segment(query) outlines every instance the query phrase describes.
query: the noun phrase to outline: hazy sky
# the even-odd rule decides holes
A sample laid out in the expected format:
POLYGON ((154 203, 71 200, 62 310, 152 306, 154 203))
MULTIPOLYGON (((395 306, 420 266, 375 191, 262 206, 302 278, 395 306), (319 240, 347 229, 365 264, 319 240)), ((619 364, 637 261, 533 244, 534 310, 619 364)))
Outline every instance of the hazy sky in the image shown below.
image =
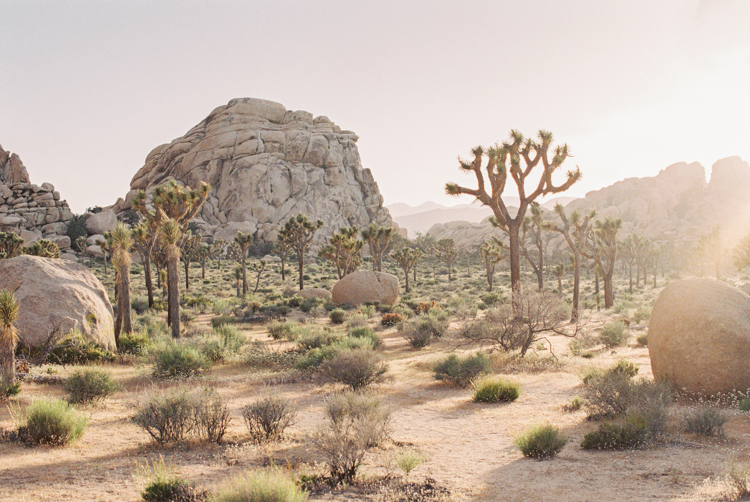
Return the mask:
POLYGON ((530 135, 543 128, 554 132, 556 141, 568 143, 574 156, 565 166, 580 166, 585 178, 568 194, 576 196, 629 176, 652 176, 671 163, 699 161, 708 169, 719 158, 735 155, 750 159, 750 0, 684 1, 407 1, 129 1, 0 0, 0 146, 21 155, 34 183, 52 182, 77 213, 92 205, 108 205, 127 192, 132 177, 153 148, 183 135, 215 108, 238 96, 263 98, 328 117, 343 128, 357 132, 363 165, 371 169, 387 204, 403 201, 413 205, 429 200, 450 204, 471 202, 468 196, 455 200, 444 195, 444 182, 472 183, 457 168, 457 155, 468 156, 472 147, 505 139, 512 127, 530 135))

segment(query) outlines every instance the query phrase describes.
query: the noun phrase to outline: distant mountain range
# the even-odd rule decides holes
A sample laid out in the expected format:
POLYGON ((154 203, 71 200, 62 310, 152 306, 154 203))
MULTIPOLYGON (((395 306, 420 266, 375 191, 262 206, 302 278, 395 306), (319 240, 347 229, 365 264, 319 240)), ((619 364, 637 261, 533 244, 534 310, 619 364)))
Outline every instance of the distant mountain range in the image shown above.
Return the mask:
MULTIPOLYGON (((470 204, 463 204, 448 206, 429 201, 414 207, 404 203, 396 203, 385 206, 389 211, 393 220, 402 228, 407 229, 410 238, 416 237, 416 233, 426 233, 434 224, 443 224, 456 221, 465 221, 471 223, 477 223, 492 215, 491 209, 486 206, 482 206, 477 202, 470 204)), ((551 210, 558 202, 565 206, 576 198, 570 197, 558 197, 541 204, 546 208, 551 210)), ((503 198, 509 206, 518 206, 519 200, 516 196, 503 198)))

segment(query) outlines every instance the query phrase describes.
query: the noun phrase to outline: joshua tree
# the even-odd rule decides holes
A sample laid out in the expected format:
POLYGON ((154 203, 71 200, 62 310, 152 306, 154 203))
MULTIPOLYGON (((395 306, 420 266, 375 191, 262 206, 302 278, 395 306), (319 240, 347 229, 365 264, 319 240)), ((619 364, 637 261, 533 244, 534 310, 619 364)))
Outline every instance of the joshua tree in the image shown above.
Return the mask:
POLYGON ((537 202, 532 202, 529 206, 532 215, 525 217, 522 226, 521 251, 523 255, 531 266, 537 278, 539 292, 544 289, 544 247, 543 232, 551 229, 551 223, 543 221, 543 211, 537 202), (527 248, 526 243, 527 236, 530 236, 533 244, 537 250, 537 258, 533 259, 527 248))
POLYGON ((605 309, 611 308, 614 303, 614 296, 613 277, 617 254, 617 242, 616 238, 623 222, 619 219, 612 219, 608 217, 603 221, 597 220, 594 224, 593 232, 590 234, 582 254, 596 263, 604 283, 604 305, 605 309))
POLYGON ((409 283, 409 273, 421 257, 423 253, 419 250, 406 247, 403 247, 393 252, 392 257, 405 273, 405 290, 407 294, 410 290, 409 283))
POLYGON ((197 258, 201 264, 201 279, 205 279, 205 273, 206 263, 207 259, 211 256, 212 246, 208 244, 201 244, 196 253, 197 258))
POLYGON ((0 258, 11 258, 17 256, 22 253, 24 239, 17 234, 10 232, 8 233, 0 232, 0 258))
POLYGON ((223 239, 219 238, 214 241, 212 248, 212 256, 217 262, 217 269, 221 270, 221 261, 222 257, 226 250, 228 243, 223 239))
POLYGON ((479 249, 480 256, 485 267, 489 291, 492 293, 494 281, 494 274, 496 265, 504 259, 507 258, 507 254, 503 254, 504 248, 502 243, 496 240, 488 240, 481 245, 479 249))
POLYGON ((279 233, 279 239, 288 243, 290 248, 297 254, 299 271, 299 289, 304 290, 304 255, 312 240, 316 231, 323 226, 322 220, 318 220, 314 223, 309 221, 306 216, 299 214, 296 218, 292 217, 287 221, 284 228, 279 233))
POLYGON ((76 249, 79 251, 80 255, 81 265, 84 265, 84 259, 86 250, 87 238, 84 236, 78 236, 73 243, 76 249))
POLYGON ((130 267, 132 262, 131 253, 134 243, 131 231, 121 221, 113 230, 105 235, 111 247, 113 268, 115 269, 115 279, 117 295, 117 311, 114 329, 115 343, 119 347, 120 333, 132 333, 130 295, 130 267))
MULTIPOLYGON (((186 230, 190 220, 199 210, 201 206, 208 196, 211 187, 202 181, 199 188, 195 190, 188 187, 183 187, 172 181, 153 189, 151 202, 153 209, 149 208, 146 192, 139 190, 131 201, 132 207, 140 213, 149 224, 153 226, 156 238, 156 229, 161 237, 166 236, 165 229, 169 230, 170 237, 177 236, 177 240, 173 244, 177 246, 182 235, 186 230), (174 229, 172 223, 166 227, 162 224, 168 221, 174 223, 178 227, 174 229)), ((174 265, 174 273, 170 272, 170 259, 179 259, 179 247, 175 250, 170 248, 165 241, 167 249, 168 286, 169 294, 168 320, 172 323, 173 337, 179 337, 179 304, 171 304, 179 300, 179 275, 176 261, 174 265), (174 312, 178 313, 176 320, 172 316, 174 312)))
POLYGON ((265 270, 267 263, 265 259, 261 259, 258 263, 253 263, 251 267, 257 274, 255 287, 253 293, 257 293, 262 272, 265 270))
POLYGON ((339 232, 332 235, 328 240, 328 244, 319 251, 319 257, 328 259, 334 263, 336 267, 339 280, 350 273, 355 271, 361 263, 360 252, 364 244, 362 240, 357 239, 359 229, 356 225, 348 228, 344 227, 340 228, 339 232))
POLYGON ((558 293, 562 296, 562 279, 565 272, 565 268, 564 264, 560 263, 561 264, 557 264, 553 270, 553 275, 557 278, 558 282, 558 293))
POLYGON ((233 272, 236 283, 237 298, 241 296, 241 283, 243 274, 243 270, 241 265, 237 265, 234 269, 233 272))
POLYGON ((388 252, 392 237, 394 233, 392 227, 382 227, 373 222, 366 228, 361 231, 363 239, 367 241, 373 261, 373 270, 382 271, 382 258, 388 252))
POLYGON ((286 280, 285 279, 285 264, 291 250, 291 244, 285 240, 279 237, 276 242, 274 246, 273 250, 279 257, 281 261, 281 271, 282 281, 286 280))
POLYGON ((253 242, 254 238, 252 234, 245 234, 239 230, 233 242, 236 246, 233 258, 239 263, 242 268, 242 294, 247 294, 246 262, 250 246, 253 242))
POLYGON ((437 242, 436 256, 439 260, 444 262, 448 268, 448 277, 449 281, 452 280, 451 273, 452 275, 452 265, 458 254, 457 250, 455 248, 455 241, 452 239, 442 239, 437 242))
POLYGON ((565 213, 564 208, 561 204, 556 204, 554 210, 562 222, 560 225, 553 225, 551 229, 563 235, 572 253, 573 261, 574 282, 573 291, 573 299, 571 313, 571 322, 577 322, 579 315, 579 306, 580 284, 581 262, 582 254, 592 230, 591 223, 595 215, 595 210, 590 210, 583 218, 578 211, 573 211, 568 219, 565 213))
POLYGON ((198 258, 198 251, 201 245, 202 236, 200 234, 194 233, 189 229, 184 235, 180 243, 182 262, 183 260, 185 271, 185 289, 190 290, 189 273, 190 264, 193 260, 198 258))
POLYGON ((636 259, 635 243, 633 234, 631 234, 624 241, 619 244, 619 253, 620 259, 627 268, 629 276, 629 293, 633 294, 633 276, 632 271, 633 265, 636 259))
POLYGON ((2 373, 3 381, 8 384, 15 384, 15 349, 19 338, 17 330, 14 324, 18 317, 19 309, 18 303, 13 293, 7 290, 2 290, 0 293, 0 355, 2 362, 2 373))
POLYGON ((521 305, 516 301, 520 292, 521 276, 520 270, 521 258, 521 241, 520 232, 529 204, 541 196, 565 191, 581 178, 580 170, 568 171, 566 181, 558 186, 553 185, 552 174, 562 165, 569 155, 567 145, 557 146, 550 160, 552 133, 545 131, 539 131, 539 143, 529 138, 524 138, 520 132, 511 130, 510 141, 487 149, 480 146, 473 149, 474 160, 470 163, 459 158, 459 167, 463 172, 474 172, 478 185, 476 189, 465 188, 454 183, 446 183, 446 194, 457 196, 463 194, 472 195, 483 204, 491 208, 494 215, 494 223, 508 234, 512 290, 516 314, 520 315, 521 305), (509 175, 515 183, 520 201, 515 217, 511 215, 502 197, 509 175), (527 195, 526 183, 535 167, 541 163, 542 169, 536 187, 527 195), (482 171, 482 158, 487 156, 487 163, 482 171))
POLYGON ((144 220, 132 228, 132 234, 135 250, 139 253, 144 269, 144 275, 148 298, 148 306, 152 309, 154 302, 153 285, 152 281, 151 266, 152 251, 154 247, 158 234, 154 220, 144 220))
POLYGON ((180 250, 179 243, 182 236, 182 230, 179 224, 174 220, 170 218, 166 218, 162 222, 159 228, 160 236, 166 251, 167 261, 168 307, 172 330, 172 336, 178 339, 181 335, 180 327, 179 304, 179 283, 178 266, 180 255, 180 250))

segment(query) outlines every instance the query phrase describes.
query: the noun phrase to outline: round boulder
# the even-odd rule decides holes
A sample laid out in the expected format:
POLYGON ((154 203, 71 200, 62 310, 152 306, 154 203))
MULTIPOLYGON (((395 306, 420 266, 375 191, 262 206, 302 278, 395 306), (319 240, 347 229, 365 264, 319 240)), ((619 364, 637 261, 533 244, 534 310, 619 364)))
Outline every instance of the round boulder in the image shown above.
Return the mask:
POLYGON ((358 270, 345 276, 335 284, 332 290, 332 296, 333 302, 340 305, 349 303, 357 305, 367 302, 379 302, 385 304, 395 304, 399 297, 399 281, 397 277, 391 274, 366 270, 358 270))
POLYGON ((332 295, 328 290, 320 288, 307 288, 309 289, 304 289, 297 292, 295 295, 304 299, 330 299, 332 295))
POLYGON ((16 324, 23 343, 32 347, 44 345, 54 332, 62 336, 77 328, 87 338, 110 350, 115 350, 113 322, 113 311, 104 286, 87 268, 69 260, 41 258, 35 256, 24 255, 0 261, 0 289, 6 289, 14 292, 19 304, 19 315, 16 324))
POLYGON ((653 308, 648 328, 648 347, 653 374, 656 381, 670 383, 674 388, 691 393, 709 395, 750 390, 750 296, 735 288, 719 281, 703 278, 695 278, 670 283, 660 294, 653 308))

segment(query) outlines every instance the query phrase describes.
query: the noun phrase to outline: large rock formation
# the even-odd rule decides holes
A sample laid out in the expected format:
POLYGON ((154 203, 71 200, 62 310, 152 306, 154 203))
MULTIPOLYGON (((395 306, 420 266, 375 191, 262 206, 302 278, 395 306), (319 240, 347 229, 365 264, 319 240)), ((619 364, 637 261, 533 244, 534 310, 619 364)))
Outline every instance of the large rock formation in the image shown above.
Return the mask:
POLYGON ((87 268, 71 261, 23 255, 9 259, 0 260, 0 288, 14 291, 19 304, 19 317, 16 324, 24 344, 31 346, 43 345, 51 335, 63 336, 76 328, 88 338, 111 350, 115 349, 113 322, 113 311, 104 286, 87 268))
POLYGON ((397 277, 391 274, 366 270, 359 270, 346 275, 332 287, 332 298, 333 302, 340 305, 345 304, 361 304, 367 302, 378 302, 391 305, 397 303, 399 296, 399 281, 397 277))
POLYGON ((129 200, 137 190, 146 190, 173 179, 193 187, 204 181, 212 185, 211 194, 196 219, 205 233, 213 234, 228 224, 240 222, 260 240, 268 242, 275 241, 278 231, 288 219, 301 213, 313 220, 322 219, 327 225, 318 235, 318 240, 342 226, 356 225, 363 227, 374 221, 382 225, 391 225, 391 220, 370 170, 362 167, 356 143, 358 136, 350 131, 343 131, 325 116, 314 117, 306 111, 288 111, 281 104, 258 99, 240 98, 216 109, 184 136, 153 150, 131 182, 131 192, 115 204, 114 211, 121 213, 129 208, 129 200))
POLYGON ((28 244, 43 237, 57 244, 62 250, 70 247, 70 239, 65 235, 68 223, 73 215, 65 200, 61 200, 60 195, 50 183, 44 183, 40 186, 30 183, 28 173, 17 154, 4 151, 0 145, 0 231, 19 233, 28 244))
POLYGON ((724 283, 710 279, 697 278, 672 282, 662 291, 653 308, 649 324, 648 346, 653 374, 656 381, 667 382, 677 389, 708 395, 737 391, 748 392, 750 386, 750 296, 724 283))

